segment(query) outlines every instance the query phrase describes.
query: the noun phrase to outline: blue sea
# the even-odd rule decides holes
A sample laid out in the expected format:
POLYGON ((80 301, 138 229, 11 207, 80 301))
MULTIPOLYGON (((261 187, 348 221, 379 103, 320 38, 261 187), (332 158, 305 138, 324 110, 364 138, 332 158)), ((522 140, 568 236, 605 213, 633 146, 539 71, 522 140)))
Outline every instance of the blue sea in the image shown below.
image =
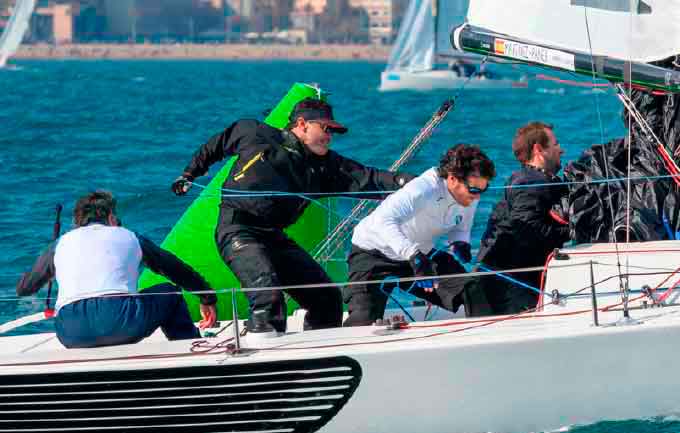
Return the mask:
MULTIPOLYGON (((15 298, 14 287, 20 273, 28 270, 38 254, 51 239, 55 204, 64 204, 63 228, 68 231, 73 203, 81 195, 93 189, 108 189, 119 199, 119 213, 125 225, 160 243, 171 227, 198 192, 196 187, 185 198, 172 195, 169 184, 178 176, 198 146, 240 117, 261 118, 263 111, 272 108, 294 82, 318 83, 330 92, 336 118, 349 127, 349 134, 333 137, 333 149, 372 166, 388 167, 446 98, 456 95, 456 106, 405 169, 416 174, 438 163, 441 153, 458 142, 478 143, 495 161, 498 173, 493 185, 499 187, 518 165, 511 152, 511 140, 516 129, 531 120, 553 123, 558 140, 566 150, 564 162, 578 157, 587 147, 624 135, 620 104, 612 93, 544 82, 532 82, 527 89, 379 93, 377 89, 383 64, 363 62, 209 61, 96 61, 16 61, 14 69, 0 70, 0 183, 0 323, 43 310, 43 299, 15 298)), ((570 432, 680 432, 680 419, 675 416, 657 419, 599 423, 588 426, 570 426, 570 432)), ((491 210, 503 192, 499 188, 482 196, 473 233, 474 244, 478 242, 491 210)), ((26 334, 53 330, 51 320, 16 329, 13 334, 26 334)))

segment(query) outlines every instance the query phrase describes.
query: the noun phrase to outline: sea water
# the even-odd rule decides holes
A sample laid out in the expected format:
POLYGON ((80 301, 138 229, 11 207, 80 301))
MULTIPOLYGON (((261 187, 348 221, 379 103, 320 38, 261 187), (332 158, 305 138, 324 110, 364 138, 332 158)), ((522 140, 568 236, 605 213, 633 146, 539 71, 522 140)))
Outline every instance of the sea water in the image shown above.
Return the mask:
MULTIPOLYGON (((118 197, 119 213, 125 225, 159 243, 198 192, 197 187, 184 197, 177 197, 170 192, 170 184, 180 173, 198 147, 237 118, 263 118, 263 111, 272 108, 294 82, 318 83, 330 92, 336 118, 349 128, 349 134, 333 137, 332 149, 371 166, 389 167, 445 99, 457 95, 455 108, 403 170, 417 174, 437 163, 444 150, 460 142, 479 144, 495 162, 498 175, 491 185, 499 187, 518 165, 510 149, 515 130, 532 119, 552 123, 560 144, 566 151, 564 163, 575 158, 592 145, 624 135, 620 105, 611 92, 594 92, 586 88, 534 82, 524 89, 378 93, 377 89, 383 64, 362 62, 206 61, 148 61, 17 61, 18 68, 0 71, 0 324, 42 310, 44 301, 33 298, 16 299, 14 288, 20 273, 29 270, 34 260, 51 239, 56 203, 64 204, 63 230, 71 229, 70 213, 75 199, 92 189, 108 189, 118 197)), ((569 427, 572 432, 680 432, 680 422, 674 417, 569 427)), ((482 196, 473 231, 473 245, 478 243, 492 208, 504 192, 494 188, 482 196)), ((12 334, 26 334, 53 330, 51 320, 16 329, 12 334)))

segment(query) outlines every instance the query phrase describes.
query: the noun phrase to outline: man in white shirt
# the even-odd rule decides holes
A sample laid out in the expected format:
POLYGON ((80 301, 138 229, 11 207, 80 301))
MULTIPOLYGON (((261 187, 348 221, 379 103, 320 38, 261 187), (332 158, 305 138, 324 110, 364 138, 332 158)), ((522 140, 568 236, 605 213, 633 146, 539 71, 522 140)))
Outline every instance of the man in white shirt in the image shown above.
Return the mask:
POLYGON ((95 191, 79 199, 75 206, 73 219, 76 228, 64 234, 39 257, 30 272, 23 274, 15 290, 20 297, 35 293, 55 276, 59 287, 56 305, 55 327, 58 339, 67 348, 93 347, 135 343, 150 335, 160 327, 169 340, 199 338, 201 334, 194 325, 179 288, 169 283, 156 285, 137 295, 137 283, 140 263, 188 290, 201 291, 198 295, 201 301, 200 311, 203 319, 198 325, 202 328, 212 326, 216 320, 216 296, 202 276, 172 254, 156 246, 153 242, 122 227, 115 213, 115 200, 109 192, 95 191))
POLYGON ((470 234, 480 194, 487 190, 489 182, 495 175, 494 163, 476 146, 460 144, 448 150, 442 158, 439 167, 431 168, 383 201, 379 207, 357 225, 352 238, 353 249, 348 259, 350 282, 381 280, 380 284, 354 284, 350 286, 349 316, 343 326, 358 326, 369 325, 383 316, 388 296, 396 285, 425 300, 454 312, 462 304, 463 278, 424 278, 414 283, 396 283, 394 279, 409 277, 433 277, 465 272, 464 268, 448 253, 455 253, 465 262, 470 261, 470 234), (448 251, 437 249, 435 243, 443 236, 447 237, 448 251))

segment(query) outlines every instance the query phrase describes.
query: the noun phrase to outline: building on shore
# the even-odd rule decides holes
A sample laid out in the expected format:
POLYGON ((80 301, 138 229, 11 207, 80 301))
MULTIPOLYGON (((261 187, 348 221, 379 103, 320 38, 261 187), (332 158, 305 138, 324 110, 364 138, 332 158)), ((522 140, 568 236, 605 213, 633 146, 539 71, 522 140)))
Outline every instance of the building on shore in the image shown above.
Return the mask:
POLYGON ((45 6, 40 6, 35 9, 30 25, 32 38, 39 40, 45 40, 57 44, 71 44, 74 40, 74 28, 73 15, 78 13, 77 6, 70 4, 62 4, 52 3, 45 6))
MULTIPOLYGON (((390 44, 395 37, 401 17, 409 0, 38 0, 27 38, 28 42, 46 42, 58 44, 77 42, 171 43, 180 42, 217 43, 233 42, 325 43, 359 43, 390 44)), ((0 0, 0 31, 6 24, 15 0, 0 0)))
POLYGON ((349 0, 350 7, 355 8, 360 8, 366 11, 368 18, 368 33, 371 43, 376 44, 387 44, 391 43, 395 35, 395 31, 393 27, 393 0, 349 0))

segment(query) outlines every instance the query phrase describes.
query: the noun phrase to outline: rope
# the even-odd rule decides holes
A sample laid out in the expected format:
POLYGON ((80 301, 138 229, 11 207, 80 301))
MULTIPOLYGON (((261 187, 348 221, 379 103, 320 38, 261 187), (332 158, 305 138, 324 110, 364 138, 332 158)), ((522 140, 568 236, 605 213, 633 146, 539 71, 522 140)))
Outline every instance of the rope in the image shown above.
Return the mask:
MULTIPOLYGON (((604 184, 624 182, 629 180, 634 182, 638 181, 642 182, 658 180, 671 179, 680 185, 680 168, 677 173, 665 175, 647 176, 628 176, 578 181, 567 181, 544 183, 521 184, 519 185, 489 186, 488 190, 500 190, 545 187, 553 187, 565 185, 575 185, 604 184)), ((380 194, 389 195, 397 190, 368 191, 352 192, 353 191, 327 193, 305 192, 295 193, 279 191, 258 191, 254 192, 250 191, 245 192, 236 190, 222 189, 230 193, 218 195, 221 197, 228 198, 237 198, 290 196, 299 197, 303 196, 310 197, 338 197, 350 199, 357 199, 365 195, 373 195, 380 194)), ((192 181, 192 184, 202 188, 207 187, 192 181)), ((319 205, 327 209, 323 204, 319 203, 319 205)), ((343 219, 348 216, 342 215, 343 219)))
MULTIPOLYGON (((621 268, 619 250, 616 242, 615 219, 612 200, 611 188, 609 183, 607 183, 607 197, 609 204, 611 223, 611 233, 612 239, 615 243, 615 247, 618 267, 619 267, 619 276, 621 273, 621 268)), ((589 47, 589 51, 591 60, 592 81, 594 82, 596 73, 595 72, 594 58, 592 48, 592 41, 590 33, 587 10, 587 6, 584 4, 583 9, 589 47)), ((603 160, 604 160, 605 178, 609 178, 609 163, 606 152, 606 146, 602 145, 603 160)), ((601 117, 599 107, 599 100, 595 99, 598 103, 597 108, 598 117, 600 124, 602 143, 604 143, 604 136, 601 117)), ((619 284, 622 295, 624 292, 624 288, 623 279, 619 278, 619 284)), ((627 239, 630 228, 629 221, 627 221, 626 233, 627 239)), ((628 208, 627 210, 627 216, 629 215, 628 208)), ((628 166, 630 170, 630 160, 628 166)), ((630 172, 628 172, 628 177, 630 177, 630 172)), ((629 149, 630 147, 630 139, 629 141, 629 149)), ((630 181, 628 181, 628 185, 630 185, 630 181)), ((628 193, 630 190, 628 187, 628 193)))
MULTIPOLYGON (((244 292, 253 292, 296 289, 312 289, 341 288, 347 286, 370 284, 378 285, 384 281, 384 278, 379 280, 372 280, 352 281, 340 283, 321 283, 297 285, 273 286, 264 286, 245 288, 240 288, 239 291, 244 292)), ((495 275, 501 271, 481 271, 453 274, 439 275, 435 277, 430 276, 422 277, 404 277, 398 278, 394 277, 393 281, 406 282, 411 282, 435 279, 467 278, 471 277, 495 275)), ((135 293, 123 292, 116 294, 106 294, 112 297, 139 296, 182 295, 184 291, 157 293, 146 293, 144 291, 135 293)), ((191 291, 187 292, 198 295, 202 294, 227 293, 231 293, 231 288, 216 288, 211 290, 191 291)), ((543 270, 542 266, 532 267, 510 269, 502 271, 504 273, 522 273, 543 270)), ((569 268, 583 266, 583 264, 565 264, 552 267, 556 269, 569 268)), ((7 301, 18 301, 23 299, 20 297, 13 296, 9 297, 0 297, 0 302, 7 301)), ((40 300, 45 298, 37 297, 32 297, 32 299, 40 300)))
MULTIPOLYGON (((41 312, 26 316, 0 325, 0 334, 8 332, 16 328, 40 321, 48 318, 44 312, 41 312)), ((46 299, 47 300, 51 299, 48 296, 46 299)))
MULTIPOLYGON (((433 276, 417 277, 403 277, 401 278, 393 277, 392 281, 409 282, 428 280, 435 278, 440 280, 456 278, 465 278, 498 275, 499 273, 508 274, 541 271, 545 268, 542 266, 519 268, 497 271, 483 271, 471 272, 433 276)), ((370 284, 378 285, 384 282, 384 278, 380 280, 368 280, 340 283, 325 283, 297 285, 242 288, 238 289, 242 292, 252 292, 297 289, 295 288, 310 289, 341 288, 347 286, 370 284)), ((183 295, 183 291, 159 293, 147 293, 143 292, 130 293, 106 294, 112 297, 142 296, 183 295)), ((626 273, 625 276, 641 276, 674 274, 680 272, 680 269, 662 269, 654 272, 626 273)), ((189 291, 188 293, 199 295, 202 294, 227 293, 231 293, 231 288, 223 288, 199 291, 189 291)), ((551 269, 562 269, 589 266, 589 263, 580 263, 578 264, 568 264, 551 266, 551 269)), ((0 302, 20 301, 22 298, 14 296, 0 297, 0 302)), ((611 275, 595 283, 600 284, 613 278, 617 278, 619 275, 611 275)), ((595 261, 594 264, 605 266, 617 266, 612 264, 597 262, 595 261)), ((41 300, 46 298, 34 297, 34 299, 41 300)), ((590 283, 588 285, 581 290, 590 288, 590 283)), ((560 295, 567 298, 570 295, 560 295)))

